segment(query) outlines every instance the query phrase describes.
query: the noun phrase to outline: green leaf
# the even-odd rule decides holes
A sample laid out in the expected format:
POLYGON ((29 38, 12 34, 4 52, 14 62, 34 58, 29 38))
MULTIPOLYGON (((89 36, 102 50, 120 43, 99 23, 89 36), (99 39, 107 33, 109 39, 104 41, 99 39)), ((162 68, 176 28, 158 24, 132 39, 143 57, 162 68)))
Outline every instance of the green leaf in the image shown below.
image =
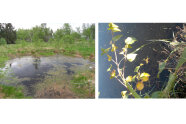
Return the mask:
POLYGON ((134 77, 133 75, 132 82, 135 82, 136 74, 134 77))
POLYGON ((158 79, 160 74, 165 68, 166 64, 165 60, 164 62, 160 62, 159 65, 159 71, 157 75, 157 77, 158 79))
POLYGON ((129 38, 125 39, 125 43, 128 44, 132 44, 136 41, 138 41, 136 39, 132 37, 127 37, 129 38))
POLYGON ((160 91, 155 91, 157 92, 153 92, 151 96, 151 98, 162 98, 162 92, 160 91))
POLYGON ((112 65, 110 65, 110 66, 107 70, 107 72, 111 71, 112 65))
POLYGON ((108 60, 109 61, 113 60, 112 59, 112 57, 111 56, 107 54, 108 60))
POLYGON ((126 44, 125 47, 126 48, 132 48, 130 44, 126 44))
POLYGON ((145 93, 144 99, 145 98, 150 98, 149 94, 145 93))
POLYGON ((137 55, 138 54, 127 54, 127 60, 131 62, 134 61, 137 55))
POLYGON ((123 35, 117 35, 113 37, 112 40, 114 41, 118 41, 123 35))
POLYGON ((101 48, 102 53, 100 54, 103 55, 106 53, 108 53, 111 48, 106 48, 108 49, 101 48))
POLYGON ((182 57, 180 57, 175 70, 177 71, 186 61, 186 48, 184 48, 184 50, 181 56, 182 57))
POLYGON ((140 68, 140 66, 137 66, 134 70, 134 72, 138 72, 140 68))

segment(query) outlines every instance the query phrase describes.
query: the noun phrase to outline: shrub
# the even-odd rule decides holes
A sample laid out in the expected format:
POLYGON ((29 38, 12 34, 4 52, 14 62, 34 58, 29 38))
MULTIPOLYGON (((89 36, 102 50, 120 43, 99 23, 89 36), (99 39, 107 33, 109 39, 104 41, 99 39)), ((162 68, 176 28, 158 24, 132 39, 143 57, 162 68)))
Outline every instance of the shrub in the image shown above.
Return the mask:
POLYGON ((2 45, 7 44, 5 39, 4 38, 0 38, 0 45, 2 45))

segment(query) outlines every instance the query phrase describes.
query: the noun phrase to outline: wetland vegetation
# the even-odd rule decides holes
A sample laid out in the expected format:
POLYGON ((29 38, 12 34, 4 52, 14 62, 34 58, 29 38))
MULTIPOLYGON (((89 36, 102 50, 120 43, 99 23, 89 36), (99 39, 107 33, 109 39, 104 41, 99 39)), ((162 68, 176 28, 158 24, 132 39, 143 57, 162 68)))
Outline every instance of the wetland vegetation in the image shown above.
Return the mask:
POLYGON ((0 26, 0 98, 94 98, 94 76, 95 42, 95 24, 82 24, 82 31, 79 27, 75 30, 73 30, 70 24, 66 23, 62 25, 63 26, 55 31, 51 29, 44 23, 38 26, 36 26, 30 29, 19 29, 15 30, 11 23, 1 23, 0 26))

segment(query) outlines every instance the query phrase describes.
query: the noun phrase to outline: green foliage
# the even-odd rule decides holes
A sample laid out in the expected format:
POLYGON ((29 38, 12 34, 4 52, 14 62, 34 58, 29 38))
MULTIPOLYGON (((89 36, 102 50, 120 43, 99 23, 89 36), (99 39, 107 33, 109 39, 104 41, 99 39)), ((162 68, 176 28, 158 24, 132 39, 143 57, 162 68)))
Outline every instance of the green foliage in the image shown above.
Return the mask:
POLYGON ((76 94, 81 98, 88 98, 86 97, 92 98, 93 95, 94 97, 95 92, 95 88, 92 82, 92 79, 94 79, 94 76, 92 76, 92 72, 93 74, 94 72, 89 71, 87 72, 85 73, 87 74, 83 73, 76 74, 71 82, 72 87, 72 91, 76 94))
POLYGON ((117 35, 113 37, 112 40, 114 41, 118 41, 123 35, 117 35))
POLYGON ((21 87, 16 87, 10 86, 0 85, 0 87, 1 91, 0 92, 2 92, 4 94, 3 98, 26 98, 24 95, 21 87))
POLYGON ((83 33, 82 33, 87 40, 95 39, 95 24, 90 24, 92 25, 87 24, 83 24, 82 29, 83 27, 83 33))
POLYGON ((5 39, 4 38, 0 38, 0 45, 2 45, 7 44, 5 39))
POLYGON ((136 41, 138 41, 136 39, 132 37, 127 37, 129 38, 125 39, 125 43, 128 44, 132 44, 136 41))
POLYGON ((165 68, 166 64, 165 60, 164 62, 160 62, 159 65, 159 71, 157 75, 157 77, 158 79, 160 74, 165 68))
POLYGON ((6 39, 7 44, 14 44, 17 38, 16 35, 16 30, 14 30, 14 28, 11 23, 0 23, 0 38, 2 38, 6 39))

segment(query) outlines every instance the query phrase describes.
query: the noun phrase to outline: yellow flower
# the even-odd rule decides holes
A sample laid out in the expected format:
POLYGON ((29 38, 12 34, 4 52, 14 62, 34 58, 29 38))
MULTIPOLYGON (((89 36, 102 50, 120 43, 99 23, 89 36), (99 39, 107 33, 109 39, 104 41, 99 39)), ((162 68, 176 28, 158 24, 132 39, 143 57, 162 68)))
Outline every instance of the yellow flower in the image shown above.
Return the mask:
POLYGON ((141 91, 144 87, 143 81, 139 82, 136 84, 136 86, 137 90, 141 91))

